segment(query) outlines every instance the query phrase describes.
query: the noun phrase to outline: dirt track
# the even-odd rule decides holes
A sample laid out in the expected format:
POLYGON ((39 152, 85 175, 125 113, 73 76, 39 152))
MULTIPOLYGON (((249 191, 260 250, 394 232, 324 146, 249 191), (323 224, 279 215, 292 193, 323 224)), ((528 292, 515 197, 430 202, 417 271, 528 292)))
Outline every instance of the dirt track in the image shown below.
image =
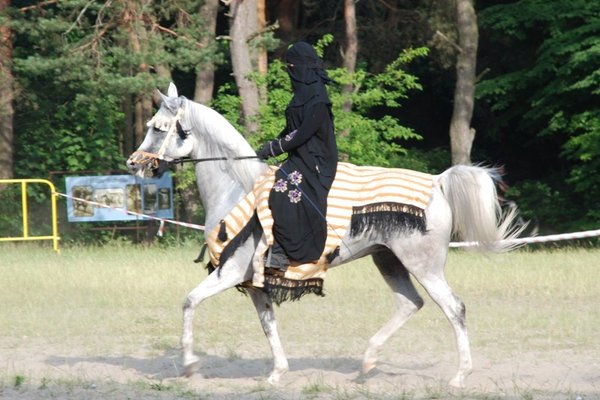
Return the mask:
POLYGON ((600 398, 600 349, 580 352, 570 350, 544 351, 530 351, 503 355, 496 351, 492 360, 474 352, 475 371, 468 379, 466 388, 462 391, 452 390, 444 384, 454 373, 455 355, 452 351, 441 353, 399 354, 393 351, 382 352, 380 365, 364 380, 357 380, 361 364, 360 357, 326 357, 290 354, 290 372, 284 376, 279 387, 271 387, 264 381, 272 361, 267 355, 256 357, 245 355, 231 358, 224 354, 201 354, 202 365, 198 374, 189 379, 180 378, 179 353, 175 348, 157 355, 139 354, 127 354, 103 356, 87 356, 79 348, 59 349, 25 338, 19 343, 0 345, 4 383, 0 390, 2 399, 167 399, 190 398, 231 399, 293 399, 316 398, 330 399, 398 398, 596 399, 600 398), (21 375, 25 379, 18 383, 21 375))

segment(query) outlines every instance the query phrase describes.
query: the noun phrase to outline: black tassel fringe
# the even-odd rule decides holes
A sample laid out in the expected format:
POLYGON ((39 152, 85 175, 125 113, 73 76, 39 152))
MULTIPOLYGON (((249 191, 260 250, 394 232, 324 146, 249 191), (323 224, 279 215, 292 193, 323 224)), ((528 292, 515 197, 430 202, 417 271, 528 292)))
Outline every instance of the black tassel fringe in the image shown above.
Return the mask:
POLYGON ((278 275, 265 274, 264 286, 264 290, 269 296, 272 301, 278 306, 284 302, 289 301, 295 301, 299 300, 304 296, 308 294, 315 294, 324 298, 323 287, 323 279, 319 278, 313 278, 305 280, 291 280, 278 275))
POLYGON ((423 210, 415 206, 398 203, 376 203, 358 207, 353 207, 353 214, 351 218, 350 236, 355 236, 372 231, 380 231, 381 233, 392 232, 405 232, 418 231, 422 233, 426 232, 426 218, 423 210))
POLYGON ((219 241, 224 242, 228 239, 228 237, 226 229, 226 224, 224 220, 221 220, 220 222, 220 226, 219 231, 217 237, 219 241))

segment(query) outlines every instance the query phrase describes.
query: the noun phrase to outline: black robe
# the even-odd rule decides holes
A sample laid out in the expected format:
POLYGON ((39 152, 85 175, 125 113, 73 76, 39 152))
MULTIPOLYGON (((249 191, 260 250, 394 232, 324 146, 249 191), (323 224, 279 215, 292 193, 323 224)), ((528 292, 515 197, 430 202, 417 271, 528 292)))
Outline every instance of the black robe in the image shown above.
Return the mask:
POLYGON ((312 262, 319 259, 324 249, 327 233, 326 211, 327 207, 327 196, 335 176, 338 154, 335 138, 333 118, 330 104, 322 101, 313 101, 297 106, 291 103, 286 110, 286 128, 272 144, 274 154, 288 152, 288 158, 276 173, 275 182, 269 198, 269 203, 274 219, 273 231, 275 239, 291 260, 302 262, 312 262))

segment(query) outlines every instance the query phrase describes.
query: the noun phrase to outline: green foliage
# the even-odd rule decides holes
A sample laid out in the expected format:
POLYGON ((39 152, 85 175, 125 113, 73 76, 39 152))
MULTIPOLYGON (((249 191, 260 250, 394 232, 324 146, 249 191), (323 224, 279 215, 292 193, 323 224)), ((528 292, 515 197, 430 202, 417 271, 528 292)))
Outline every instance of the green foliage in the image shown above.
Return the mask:
POLYGON ((22 129, 21 134, 16 137, 17 150, 16 155, 18 161, 15 166, 15 171, 18 176, 32 177, 43 177, 48 176, 49 171, 65 170, 72 171, 98 169, 115 169, 123 160, 115 136, 114 128, 123 117, 119 109, 116 97, 108 93, 102 98, 84 94, 76 94, 72 97, 65 93, 61 103, 55 103, 37 96, 19 104, 19 109, 30 118, 19 120, 22 129), (49 148, 57 150, 49 152, 49 148))
POLYGON ((105 40, 93 43, 93 36, 85 34, 93 22, 92 15, 99 12, 92 3, 88 9, 89 19, 84 15, 78 20, 79 25, 69 20, 73 12, 84 5, 78 1, 65 1, 43 13, 29 15, 17 20, 13 26, 20 44, 15 51, 14 68, 21 91, 16 103, 16 123, 19 133, 16 137, 16 155, 15 172, 17 176, 32 177, 46 177, 49 171, 58 170, 113 169, 123 162, 117 139, 123 116, 121 109, 122 90, 116 91, 118 75, 109 70, 116 62, 105 40))
POLYGON ((123 169, 122 143, 125 135, 131 135, 126 129, 123 104, 138 98, 149 98, 156 87, 163 87, 168 83, 147 66, 162 66, 168 70, 193 71, 205 61, 222 62, 223 57, 218 44, 204 48, 197 44, 207 33, 202 27, 202 17, 196 13, 181 15, 182 11, 198 9, 200 0, 180 0, 168 3, 145 4, 134 2, 90 2, 82 0, 66 0, 25 13, 12 12, 12 27, 16 40, 14 55, 14 70, 19 89, 16 104, 16 155, 15 172, 17 176, 32 177, 44 177, 52 170, 67 170, 71 171, 123 169), (131 38, 134 33, 140 39, 139 48, 135 48, 131 38), (50 146, 54 151, 48 152, 50 146))
POLYGON ((17 184, 13 184, 9 185, 2 185, 2 189, 0 192, 0 217, 1 237, 19 237, 23 235, 23 230, 21 198, 21 186, 17 184))
POLYGON ((576 211, 576 206, 572 203, 570 203, 564 187, 560 188, 555 188, 544 182, 532 181, 523 181, 511 187, 507 192, 507 196, 518 204, 521 215, 523 219, 530 221, 543 232, 547 230, 569 230, 575 226, 574 221, 565 220, 565 215, 573 215, 576 211))
MULTIPOLYGON (((400 102, 407 98, 409 91, 422 89, 417 79, 402 69, 415 58, 427 56, 427 48, 405 50, 381 74, 372 74, 360 69, 352 76, 343 68, 330 69, 328 72, 334 83, 327 88, 333 104, 336 129, 338 133, 338 145, 342 158, 360 165, 372 165, 391 166, 391 160, 395 160, 406 151, 400 143, 407 140, 421 138, 412 129, 402 126, 396 118, 390 115, 379 116, 376 112, 381 108, 394 109, 400 107, 400 102), (355 110, 350 113, 342 111, 342 106, 346 99, 341 86, 350 82, 357 88, 350 96, 355 110)), ((267 77, 254 77, 258 85, 268 90, 268 100, 260 109, 260 134, 247 138, 255 147, 264 140, 276 137, 285 127, 285 109, 292 95, 289 79, 282 61, 276 60, 270 63, 267 77)), ((240 101, 232 86, 222 85, 212 105, 240 130, 239 113, 240 101)), ((329 34, 317 43, 317 51, 322 53, 324 47, 333 41, 329 34)))
POLYGON ((338 139, 338 145, 341 153, 347 156, 349 161, 361 165, 393 166, 390 161, 400 154, 405 154, 405 150, 399 143, 422 138, 411 129, 402 125, 389 111, 400 107, 400 101, 406 99, 409 91, 422 89, 416 77, 404 71, 403 67, 418 57, 423 57, 427 55, 427 48, 417 48, 403 51, 381 74, 370 74, 363 70, 359 70, 351 77, 346 70, 341 68, 330 71, 330 76, 338 85, 330 92, 335 117, 336 129, 342 133, 338 139), (341 86, 350 81, 356 89, 351 95, 351 101, 353 105, 353 113, 342 112, 342 105, 346 100, 345 96, 341 91, 341 86))
POLYGON ((398 155, 390 160, 390 164, 396 167, 420 171, 432 174, 439 174, 446 170, 451 163, 451 152, 446 148, 438 148, 423 150, 412 148, 406 149, 406 154, 398 155))
MULTIPOLYGON (((568 168, 567 175, 558 178, 572 186, 560 195, 574 191, 579 205, 572 216, 597 224, 600 220, 597 204, 600 197, 600 177, 597 173, 600 166, 600 69, 600 7, 597 1, 575 0, 567 2, 556 0, 523 0, 517 2, 490 7, 481 12, 479 21, 484 30, 489 30, 494 45, 499 46, 503 56, 499 65, 492 67, 493 77, 478 84, 478 96, 491 104, 491 109, 497 116, 497 129, 503 130, 509 127, 522 137, 536 136, 536 141, 558 141, 562 147, 562 156, 568 168)), ((552 182, 546 181, 541 187, 559 187, 560 181, 552 182)))

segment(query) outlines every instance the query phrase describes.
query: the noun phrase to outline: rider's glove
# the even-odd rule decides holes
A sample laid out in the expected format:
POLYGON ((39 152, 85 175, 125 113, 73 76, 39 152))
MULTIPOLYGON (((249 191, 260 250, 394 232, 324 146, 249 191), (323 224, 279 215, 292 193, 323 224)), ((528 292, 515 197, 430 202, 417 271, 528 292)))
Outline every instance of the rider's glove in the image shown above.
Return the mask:
POLYGON ((270 141, 265 143, 264 143, 258 151, 257 149, 257 155, 259 159, 265 160, 269 158, 274 156, 272 153, 272 145, 270 141))

